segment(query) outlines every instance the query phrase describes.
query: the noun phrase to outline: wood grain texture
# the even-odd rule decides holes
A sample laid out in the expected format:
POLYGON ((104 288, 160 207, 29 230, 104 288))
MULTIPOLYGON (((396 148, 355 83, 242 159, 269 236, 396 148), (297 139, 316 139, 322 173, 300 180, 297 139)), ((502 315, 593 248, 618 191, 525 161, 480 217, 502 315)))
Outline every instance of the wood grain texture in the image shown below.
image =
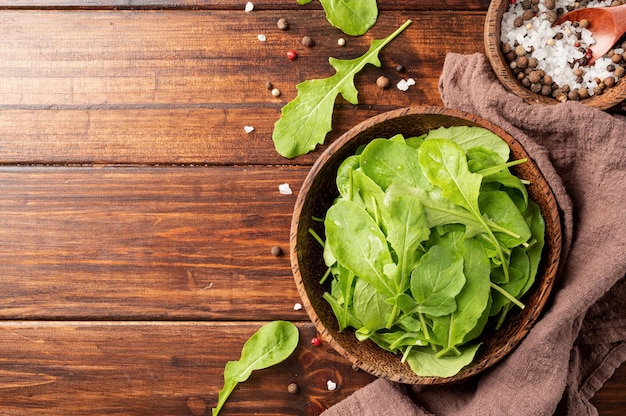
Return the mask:
MULTIPOLYGON (((165 9, 183 9, 204 10, 208 9, 223 10, 243 10, 246 2, 239 0, 0 0, 0 8, 13 9, 42 8, 47 9, 60 8, 83 9, 165 9)), ((432 2, 428 0, 413 0, 409 2, 402 0, 378 0, 378 10, 487 10, 490 0, 447 0, 443 2, 432 2)), ((262 0, 253 2, 256 10, 298 10, 321 9, 320 3, 316 1, 302 6, 298 5, 296 0, 262 0)))
POLYGON ((43 109, 162 108, 204 106, 221 108, 233 106, 248 108, 261 102, 278 108, 295 97, 295 84, 306 79, 329 77, 335 72, 328 63, 328 57, 351 59, 365 53, 372 39, 386 37, 409 18, 414 22, 380 55, 386 65, 380 70, 370 65, 357 80, 362 104, 404 106, 411 103, 439 102, 437 87, 439 71, 447 52, 478 52, 482 50, 482 27, 485 13, 462 12, 386 12, 367 35, 349 40, 345 47, 337 46, 337 39, 342 35, 336 30, 329 36, 329 26, 322 11, 312 11, 306 15, 292 11, 283 13, 292 26, 288 32, 277 29, 275 12, 259 12, 252 14, 218 11, 49 11, 27 10, 0 13, 0 71, 3 81, 0 85, 0 108, 43 109), (406 93, 396 90, 378 91, 374 79, 386 73, 394 84, 402 78, 415 77, 420 83, 406 93), (281 97, 273 98, 265 87, 268 80, 283 91, 281 97), (313 48, 301 46, 301 37, 308 34, 317 42, 313 48), (285 57, 288 49, 296 49, 300 56, 293 63, 285 57), (404 74, 395 74, 395 64, 402 64, 408 71, 404 74), (259 42, 257 34, 265 34, 267 42, 259 42), (444 34, 436 29, 442 26, 450 27, 444 34))
MULTIPOLYGON (((55 414, 142 415, 150 414, 208 415, 217 401, 217 395, 223 384, 223 368, 227 361, 238 360, 243 343, 260 327, 261 323, 179 322, 169 323, 135 322, 16 322, 0 323, 0 405, 3 413, 14 415, 55 414)), ((372 381, 373 377, 363 372, 352 370, 351 365, 327 346, 312 347, 309 340, 316 335, 311 323, 298 324, 300 335, 299 346, 288 360, 274 367, 253 373, 248 381, 239 385, 220 415, 251 415, 314 415, 350 394, 361 386, 372 381), (287 387, 293 381, 301 388, 298 394, 288 394, 287 387), (338 388, 332 392, 327 389, 327 379, 337 383, 338 388)))
MULTIPOLYGON (((196 163, 227 164, 232 163, 275 164, 292 163, 277 155, 270 140, 273 124, 280 116, 280 108, 295 96, 295 85, 305 79, 329 77, 334 72, 327 61, 328 56, 347 59, 363 54, 372 38, 385 37, 408 17, 415 22, 381 54, 382 68, 368 66, 356 79, 361 104, 356 109, 339 98, 329 142, 358 122, 388 109, 417 104, 442 105, 437 89, 439 73, 446 51, 479 51, 481 45, 479 36, 483 13, 387 13, 367 37, 356 39, 341 49, 327 34, 328 26, 322 12, 311 11, 312 19, 303 19, 301 13, 287 12, 293 28, 285 33, 275 27, 275 13, 255 13, 241 22, 242 28, 232 25, 234 12, 176 11, 145 12, 135 11, 9 11, 0 15, 0 105, 0 160, 5 163, 196 163), (393 88, 381 90, 375 86, 376 77, 384 74, 394 83, 412 76, 419 83, 406 92, 393 88), (310 33, 318 41, 314 48, 298 47, 302 34, 310 33), (450 20, 459 32, 449 31, 451 38, 435 29, 450 20), (273 98, 265 86, 269 80, 283 91, 281 97, 273 98), (285 51, 293 47, 299 51, 300 57, 292 63, 285 58, 285 51), (261 27, 266 31, 269 41, 261 43, 255 38, 261 27), (244 134, 243 125, 255 126, 254 134, 244 134), (475 36, 462 35, 461 30, 470 27, 475 36), (404 65, 406 72, 397 73, 396 64, 404 65), (35 32, 28 30, 33 24, 39 29, 35 32)), ((316 156, 309 154, 300 163, 312 164, 316 156)))
POLYGON ((0 317, 13 319, 188 319, 244 320, 253 319, 307 319, 304 311, 294 312, 293 306, 299 299, 290 270, 288 254, 290 214, 296 195, 280 195, 278 185, 286 182, 297 192, 308 168, 242 167, 96 168, 61 167, 7 168, 0 169, 0 236, 0 262, 3 272, 0 317), (281 246, 286 254, 280 257, 271 256, 272 246, 281 246))

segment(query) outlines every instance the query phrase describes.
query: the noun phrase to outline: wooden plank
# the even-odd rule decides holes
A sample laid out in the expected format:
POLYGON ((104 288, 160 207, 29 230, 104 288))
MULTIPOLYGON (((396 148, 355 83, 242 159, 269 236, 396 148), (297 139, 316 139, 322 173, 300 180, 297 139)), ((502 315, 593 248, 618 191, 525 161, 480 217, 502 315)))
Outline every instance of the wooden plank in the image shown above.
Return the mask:
MULTIPOLYGON (((263 323, 176 322, 172 323, 132 322, 36 322, 0 322, 0 407, 5 414, 18 415, 49 414, 92 414, 125 415, 165 414, 169 415, 208 414, 217 401, 217 395, 223 384, 223 368, 227 361, 237 359, 244 343, 263 323)), ((236 388, 221 414, 225 416, 246 414, 265 415, 313 415, 346 397, 358 388, 373 380, 373 376, 352 370, 350 363, 325 344, 319 347, 311 347, 310 340, 316 333, 311 323, 299 323, 300 345, 288 360, 274 367, 253 373, 249 380, 236 388), (295 381, 301 389, 298 394, 287 393, 287 385, 295 381), (334 391, 327 391, 326 380, 335 381, 339 387, 334 391)))
POLYGON ((369 66, 358 79, 361 101, 365 105, 403 105, 411 103, 435 102, 438 98, 437 83, 446 53, 455 51, 467 53, 483 51, 482 30, 485 14, 481 12, 388 12, 381 16, 378 23, 367 35, 349 40, 345 47, 338 46, 336 41, 342 34, 330 27, 321 11, 288 11, 283 15, 291 21, 290 31, 281 31, 276 26, 276 14, 272 12, 255 13, 214 11, 52 11, 25 10, 21 11, 0 11, 0 109, 44 109, 163 108, 200 106, 221 108, 235 106, 246 108, 260 102, 277 108, 295 97, 295 84, 307 79, 327 77, 335 73, 328 63, 328 56, 343 59, 353 58, 365 53, 372 39, 385 37, 410 18, 415 22, 390 45, 381 52, 382 70, 369 66), (374 80, 381 74, 387 74, 394 84, 402 78, 413 77, 420 82, 405 94, 395 90, 379 91, 374 80), (269 80, 283 91, 282 97, 273 98, 264 86, 269 80), (308 34, 318 43, 312 49, 301 46, 301 37, 308 34), (299 58, 292 62, 285 57, 288 49, 298 50, 299 58), (398 63, 406 67, 406 73, 398 74, 394 69, 398 63), (266 34, 267 42, 259 42, 257 34, 266 34), (450 27, 445 33, 437 28, 450 27))
POLYGON ((592 399, 591 402, 597 409, 600 416, 623 416, 626 405, 626 394, 624 394, 624 386, 626 386, 626 364, 622 364, 613 375, 596 394, 592 399))
MULTIPOLYGON (((223 367, 227 361, 237 359, 244 342, 263 322, 237 323, 207 322, 35 322, 0 322, 0 392, 0 406, 5 414, 18 415, 49 414, 112 414, 137 415, 142 414, 195 415, 210 414, 209 408, 214 406, 223 381, 223 367)), ((312 347, 309 340, 317 334, 311 323, 299 323, 300 345, 288 360, 274 367, 254 373, 249 380, 236 388, 223 411, 223 416, 248 414, 265 415, 313 415, 338 402, 375 378, 363 372, 352 370, 351 365, 325 344, 320 347, 312 347), (287 393, 287 384, 296 381, 301 391, 294 395, 287 393), (337 390, 330 392, 326 387, 327 379, 338 383, 337 390)), ((625 403, 623 391, 626 373, 623 366, 593 400, 602 416, 621 416, 625 403)))
MULTIPOLYGON (((162 109, 46 110, 0 110, 0 164, 80 164, 91 163, 104 164, 215 164, 219 165, 240 164, 280 165, 287 164, 311 165, 326 146, 320 146, 318 150, 295 160, 283 159, 276 151, 271 137, 274 123, 280 116, 280 108, 241 109, 237 108, 184 108, 180 109, 162 109), (252 126, 255 130, 248 135, 244 130, 244 126, 252 126)), ((333 131, 327 136, 326 144, 330 143, 340 135, 358 123, 374 115, 392 108, 381 106, 355 108, 350 106, 338 105, 335 111, 333 121, 333 131)))
POLYGON ((306 319, 305 311, 293 311, 293 305, 300 300, 291 272, 289 257, 289 231, 292 207, 301 184, 308 171, 308 167, 116 167, 9 167, 0 167, 0 261, 2 273, 0 284, 0 319, 209 319, 234 320, 287 318, 306 319), (289 183, 294 195, 281 195, 277 187, 282 183, 289 183), (272 246, 281 246, 285 254, 279 258, 271 255, 272 246))
MULTIPOLYGON (((244 3, 240 0, 103 0, 0 0, 0 8, 14 9, 35 8, 64 8, 97 9, 111 8, 122 9, 211 9, 216 10, 221 9, 242 10, 244 3)), ((378 0, 378 10, 486 10, 489 4, 489 0, 447 0, 443 2, 432 2, 428 0, 413 0, 409 2, 402 0, 378 0)), ((253 1, 257 10, 321 9, 320 2, 313 2, 304 6, 299 6, 295 0, 272 0, 270 1, 253 1)))
MULTIPOLYGON (((188 12, 99 12, 14 11, 0 13, 0 158, 3 163, 147 163, 276 164, 293 163, 277 156, 271 141, 273 125, 280 115, 280 107, 295 97, 295 84, 305 79, 325 77, 333 73, 327 61, 329 55, 346 58, 357 56, 365 51, 369 40, 359 39, 344 48, 327 43, 302 52, 298 60, 290 62, 283 56, 288 44, 299 40, 303 28, 294 23, 294 29, 288 32, 275 31, 279 40, 263 45, 262 59, 268 64, 258 67, 258 41, 246 39, 243 61, 236 58, 241 48, 227 46, 239 44, 230 23, 234 13, 188 12), (280 98, 272 98, 264 85, 270 80, 284 92, 280 98), (243 125, 255 126, 255 134, 245 135, 243 125), (39 28, 36 35, 27 30, 33 24, 39 28), (212 33, 224 33, 216 39, 212 33), (73 45, 57 49, 55 45, 73 45)), ((442 105, 437 86, 445 51, 480 51, 481 39, 459 34, 456 44, 433 31, 447 17, 453 17, 454 26, 473 26, 477 34, 482 23, 483 14, 430 13, 408 16, 417 20, 404 35, 393 41, 393 48, 381 52, 382 68, 367 67, 356 79, 362 105, 352 107, 339 98, 329 142, 358 122, 374 114, 393 108, 411 105, 442 105), (384 73, 394 84, 402 78, 414 77, 419 83, 404 93, 394 88, 383 91, 375 87, 375 79, 384 73), (406 73, 396 73, 395 64, 405 65, 406 73)), ((255 34, 258 27, 271 25, 268 13, 258 13, 244 23, 245 31, 255 34)), ((320 39, 328 39, 328 29, 321 12, 311 11, 312 27, 320 39)), ((407 15, 393 14, 379 25, 381 37, 392 31, 407 15)), ((298 159, 298 163, 311 164, 317 155, 298 159)), ((303 22, 302 13, 290 14, 291 21, 303 22)))

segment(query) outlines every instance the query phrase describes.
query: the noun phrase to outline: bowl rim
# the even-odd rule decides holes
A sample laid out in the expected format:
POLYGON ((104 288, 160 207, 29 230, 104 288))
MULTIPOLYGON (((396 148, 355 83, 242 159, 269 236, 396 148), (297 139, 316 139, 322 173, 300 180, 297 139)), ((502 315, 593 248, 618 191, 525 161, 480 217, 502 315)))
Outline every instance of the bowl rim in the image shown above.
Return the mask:
MULTIPOLYGON (((506 89, 518 96, 528 103, 533 104, 539 104, 552 105, 562 103, 555 98, 535 93, 524 87, 520 83, 513 74, 505 59, 500 47, 501 20, 509 5, 509 0, 494 0, 490 2, 484 24, 484 42, 485 52, 492 68, 497 78, 506 89)), ((588 98, 577 101, 582 104, 604 110, 611 108, 619 104, 626 99, 626 77, 623 77, 615 87, 608 88, 602 95, 594 95, 588 98)))
POLYGON ((561 244, 561 222, 558 205, 552 189, 539 169, 520 143, 515 138, 499 127, 487 120, 473 114, 458 110, 434 106, 412 106, 384 112, 367 119, 348 130, 326 148, 313 164, 304 181, 297 197, 293 212, 290 231, 290 257, 293 277, 304 307, 320 336, 334 349, 355 366, 375 376, 385 378, 391 381, 409 384, 441 384, 461 381, 474 376, 491 367, 514 349, 525 337, 539 317, 547 303, 553 288, 560 262, 561 244), (518 146, 530 161, 547 187, 545 195, 550 204, 550 209, 542 213, 547 224, 546 214, 549 214, 550 223, 554 226, 555 240, 548 248, 547 240, 541 268, 532 293, 537 295, 540 301, 524 314, 520 327, 510 339, 490 358, 466 367, 455 376, 449 377, 400 376, 386 372, 375 366, 360 359, 349 352, 333 336, 321 320, 311 304, 300 270, 300 262, 298 256, 298 239, 302 209, 317 175, 335 153, 361 133, 378 124, 385 121, 411 115, 439 115, 459 119, 489 129, 511 145, 518 146))

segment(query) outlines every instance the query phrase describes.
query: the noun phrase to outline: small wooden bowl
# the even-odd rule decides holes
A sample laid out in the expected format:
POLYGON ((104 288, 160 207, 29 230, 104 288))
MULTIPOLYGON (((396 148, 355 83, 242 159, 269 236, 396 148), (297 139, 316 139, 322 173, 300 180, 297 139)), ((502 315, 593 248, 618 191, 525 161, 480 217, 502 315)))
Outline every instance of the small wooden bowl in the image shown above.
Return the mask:
POLYGON ((367 120, 348 131, 328 147, 315 163, 305 180, 296 201, 291 225, 290 244, 291 265, 296 285, 306 310, 319 333, 333 348, 359 368, 372 374, 392 381, 413 384, 437 384, 458 381, 477 374, 498 362, 522 340, 538 317, 550 294, 558 267, 561 245, 561 229, 557 203, 547 182, 535 164, 517 141, 501 129, 487 121, 466 113, 437 107, 412 107, 384 113, 367 120), (546 242, 541 266, 534 286, 523 300, 527 308, 510 315, 506 325, 496 332, 486 335, 473 363, 453 377, 445 378, 417 376, 406 363, 401 363, 400 357, 382 349, 371 341, 359 342, 350 328, 339 333, 337 321, 329 305, 322 297, 323 293, 330 290, 328 280, 325 286, 318 284, 327 268, 324 264, 321 245, 309 234, 308 229, 313 228, 319 235, 324 236, 323 224, 313 220, 314 216, 322 219, 338 194, 335 183, 338 166, 347 157, 354 154, 358 147, 376 138, 388 138, 400 133, 407 137, 420 135, 432 129, 459 125, 485 127, 506 141, 510 145, 513 159, 529 158, 529 162, 516 166, 513 173, 531 183, 528 189, 530 197, 539 204, 546 223, 546 242))
MULTIPOLYGON (((501 24, 503 15, 507 11, 510 4, 509 0, 492 0, 489 6, 484 27, 484 39, 486 54, 497 77, 506 89, 518 96, 527 102, 533 104, 557 104, 560 102, 554 98, 534 93, 522 85, 513 74, 508 63, 501 50, 501 24)), ((623 78, 613 87, 607 88, 602 95, 594 95, 588 98, 579 101, 586 105, 604 110, 613 107, 626 99, 626 82, 623 78)))

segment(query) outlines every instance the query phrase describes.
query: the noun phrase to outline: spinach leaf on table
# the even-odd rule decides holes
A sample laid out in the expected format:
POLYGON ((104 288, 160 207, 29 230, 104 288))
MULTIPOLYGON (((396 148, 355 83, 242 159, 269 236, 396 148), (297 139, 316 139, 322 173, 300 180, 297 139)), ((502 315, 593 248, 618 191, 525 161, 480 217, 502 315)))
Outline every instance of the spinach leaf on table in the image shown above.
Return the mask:
MULTIPOLYGON (((364 34, 375 24, 378 14, 378 10, 376 0, 320 0, 321 5, 325 11, 328 22, 333 26, 341 30, 347 35, 356 36, 364 34)), ((298 4, 303 5, 310 3, 313 0, 297 0, 298 4)))
POLYGON ((333 76, 322 79, 306 80, 296 86, 298 93, 295 99, 281 109, 281 116, 275 124, 272 137, 276 149, 279 154, 287 158, 291 158, 308 153, 318 145, 324 142, 326 135, 332 128, 332 115, 336 98, 340 93, 350 104, 358 104, 358 91, 354 84, 354 78, 368 63, 378 67, 382 64, 378 57, 379 51, 403 31, 412 22, 408 20, 387 38, 372 41, 369 50, 360 57, 348 60, 330 58, 329 63, 337 71, 333 76))
POLYGON ((274 321, 264 325, 246 341, 242 349, 240 359, 236 361, 229 361, 226 365, 224 371, 224 387, 219 393, 217 405, 212 410, 212 415, 217 416, 228 398, 238 383, 246 381, 254 370, 263 369, 277 364, 288 358, 293 352, 297 346, 299 338, 298 328, 294 324, 284 321, 274 321))

